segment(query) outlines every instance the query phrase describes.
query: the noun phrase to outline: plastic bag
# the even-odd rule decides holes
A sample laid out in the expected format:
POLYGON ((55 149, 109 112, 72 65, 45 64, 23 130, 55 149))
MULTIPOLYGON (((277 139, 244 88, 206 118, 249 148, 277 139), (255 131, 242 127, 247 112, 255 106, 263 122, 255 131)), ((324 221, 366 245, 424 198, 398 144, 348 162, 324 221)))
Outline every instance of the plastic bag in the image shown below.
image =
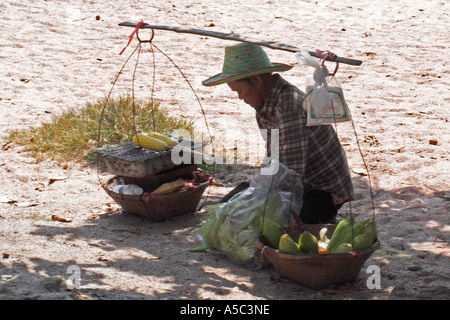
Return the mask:
POLYGON ((236 194, 227 202, 208 206, 208 217, 204 224, 193 231, 194 238, 201 241, 205 251, 225 254, 231 261, 241 264, 248 264, 255 268, 263 266, 266 262, 263 255, 257 250, 256 243, 262 229, 261 221, 263 216, 278 222, 281 226, 288 228, 293 222, 292 210, 296 215, 300 211, 303 203, 303 188, 300 175, 279 162, 279 168, 275 175, 258 174, 250 182, 250 187, 236 194))
POLYGON ((308 78, 306 85, 306 91, 307 95, 304 102, 307 113, 307 125, 309 126, 334 123, 351 121, 351 115, 344 97, 343 91, 340 82, 336 79, 334 75, 327 81, 327 79, 330 75, 326 67, 320 63, 318 59, 313 57, 306 51, 300 51, 295 54, 299 61, 315 68, 312 80, 308 78))
POLYGON ((298 61, 306 65, 316 68, 320 68, 321 64, 320 59, 316 57, 311 56, 307 50, 302 50, 302 49, 295 53, 295 55, 298 61))

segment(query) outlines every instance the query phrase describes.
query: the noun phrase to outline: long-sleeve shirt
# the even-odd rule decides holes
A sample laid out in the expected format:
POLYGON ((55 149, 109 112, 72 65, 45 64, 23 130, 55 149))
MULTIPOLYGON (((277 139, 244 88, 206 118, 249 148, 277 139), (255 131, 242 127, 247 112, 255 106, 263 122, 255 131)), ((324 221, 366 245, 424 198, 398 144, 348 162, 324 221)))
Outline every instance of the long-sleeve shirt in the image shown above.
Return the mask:
POLYGON ((307 120, 306 113, 303 107, 303 101, 305 94, 296 87, 285 80, 278 74, 274 74, 274 84, 264 104, 256 113, 256 119, 260 129, 267 129, 267 151, 271 150, 271 129, 279 129, 279 155, 270 155, 301 175, 304 191, 319 190, 330 192, 336 205, 353 199, 354 191, 345 153, 332 125, 307 126, 307 120))

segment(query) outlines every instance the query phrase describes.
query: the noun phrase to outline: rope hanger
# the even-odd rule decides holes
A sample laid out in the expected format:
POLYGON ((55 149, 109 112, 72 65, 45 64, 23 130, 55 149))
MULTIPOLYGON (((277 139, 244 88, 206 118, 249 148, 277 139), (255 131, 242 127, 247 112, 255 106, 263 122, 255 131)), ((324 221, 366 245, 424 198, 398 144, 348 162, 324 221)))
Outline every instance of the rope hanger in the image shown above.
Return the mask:
MULTIPOLYGON (((101 125, 105 112, 106 106, 110 104, 110 97, 119 77, 133 55, 137 53, 137 57, 132 75, 132 113, 133 135, 136 135, 135 110, 135 96, 134 92, 135 86, 136 71, 140 61, 140 55, 142 48, 142 44, 149 43, 150 45, 150 50, 153 55, 153 81, 151 91, 151 104, 154 105, 153 98, 155 83, 156 72, 155 61, 154 48, 166 57, 180 73, 189 86, 196 98, 201 110, 207 130, 212 148, 212 157, 215 151, 213 141, 213 139, 203 106, 197 94, 189 81, 181 69, 169 56, 153 43, 153 39, 155 34, 153 29, 149 40, 145 40, 140 37, 139 32, 140 26, 145 24, 142 20, 136 27, 129 37, 129 41, 119 54, 122 55, 131 42, 135 35, 139 43, 127 58, 112 84, 110 91, 106 99, 107 102, 104 107, 101 113, 98 134, 98 146, 100 149, 101 137, 101 125)), ((212 184, 211 184, 203 203, 198 206, 199 210, 206 204, 212 184)), ((155 131, 155 124, 154 113, 151 112, 153 128, 155 131)), ((101 181, 99 169, 97 172, 99 182, 102 186, 106 185, 101 181)), ((212 168, 212 174, 214 177, 215 170, 215 166, 213 163, 212 168)), ((97 157, 97 168, 99 168, 100 157, 97 157)), ((151 210, 151 204, 147 203, 151 210)))
MULTIPOLYGON (((202 114, 204 118, 205 124, 212 144, 212 136, 209 127, 204 109, 199 98, 191 84, 181 69, 171 58, 152 42, 154 37, 155 33, 153 29, 151 29, 152 33, 150 40, 142 40, 139 36, 139 29, 146 25, 142 20, 137 24, 136 23, 135 29, 129 37, 129 41, 123 50, 118 54, 122 56, 122 54, 131 42, 135 34, 139 42, 138 46, 139 50, 142 43, 150 43, 150 47, 153 54, 154 54, 153 47, 155 48, 169 60, 178 70, 182 76, 189 86, 195 96, 198 103, 201 109, 202 114)), ((155 72, 155 65, 153 65, 153 84, 152 89, 151 96, 153 99, 155 72)), ((137 60, 136 65, 139 64, 137 60)), ((133 80, 134 82, 134 75, 133 80)), ((214 154, 214 148, 213 151, 214 154)))

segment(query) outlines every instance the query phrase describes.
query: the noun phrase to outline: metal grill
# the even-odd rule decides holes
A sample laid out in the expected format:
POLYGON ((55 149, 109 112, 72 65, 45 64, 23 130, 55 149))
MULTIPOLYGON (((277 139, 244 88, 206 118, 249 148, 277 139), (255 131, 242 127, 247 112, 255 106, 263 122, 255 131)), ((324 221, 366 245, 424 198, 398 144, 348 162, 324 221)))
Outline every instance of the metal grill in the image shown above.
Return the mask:
POLYGON ((131 141, 123 143, 107 146, 96 149, 96 152, 100 153, 104 157, 114 158, 117 159, 134 162, 141 162, 145 161, 169 154, 170 155, 171 150, 161 151, 155 151, 144 148, 139 148, 131 141))
MULTIPOLYGON (((160 151, 155 151, 144 148, 139 148, 131 141, 123 143, 97 148, 95 152, 101 155, 106 167, 107 172, 119 176, 138 178, 142 178, 147 176, 154 175, 178 166, 172 162, 171 154, 172 150, 160 151)), ((190 144, 192 150, 201 150, 205 144, 189 140, 186 140, 182 143, 184 148, 190 144)))

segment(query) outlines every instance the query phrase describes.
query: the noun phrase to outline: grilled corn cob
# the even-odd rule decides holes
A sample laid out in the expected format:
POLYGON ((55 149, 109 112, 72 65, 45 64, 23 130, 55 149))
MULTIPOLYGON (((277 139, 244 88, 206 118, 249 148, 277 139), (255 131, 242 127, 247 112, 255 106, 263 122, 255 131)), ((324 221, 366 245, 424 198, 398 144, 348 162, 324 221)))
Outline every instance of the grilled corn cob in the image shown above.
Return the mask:
POLYGON ((171 138, 167 136, 157 132, 152 132, 148 133, 148 136, 161 140, 165 142, 166 142, 169 147, 173 147, 177 145, 179 142, 174 139, 171 138))
POLYGON ((165 142, 161 140, 142 133, 138 133, 137 135, 133 137, 133 141, 135 145, 152 150, 157 151, 163 151, 169 148, 166 142, 165 142))
POLYGON ((165 194, 170 193, 174 191, 178 188, 184 185, 185 185, 186 181, 182 179, 178 179, 178 180, 171 182, 166 183, 162 185, 152 192, 152 194, 165 194))

